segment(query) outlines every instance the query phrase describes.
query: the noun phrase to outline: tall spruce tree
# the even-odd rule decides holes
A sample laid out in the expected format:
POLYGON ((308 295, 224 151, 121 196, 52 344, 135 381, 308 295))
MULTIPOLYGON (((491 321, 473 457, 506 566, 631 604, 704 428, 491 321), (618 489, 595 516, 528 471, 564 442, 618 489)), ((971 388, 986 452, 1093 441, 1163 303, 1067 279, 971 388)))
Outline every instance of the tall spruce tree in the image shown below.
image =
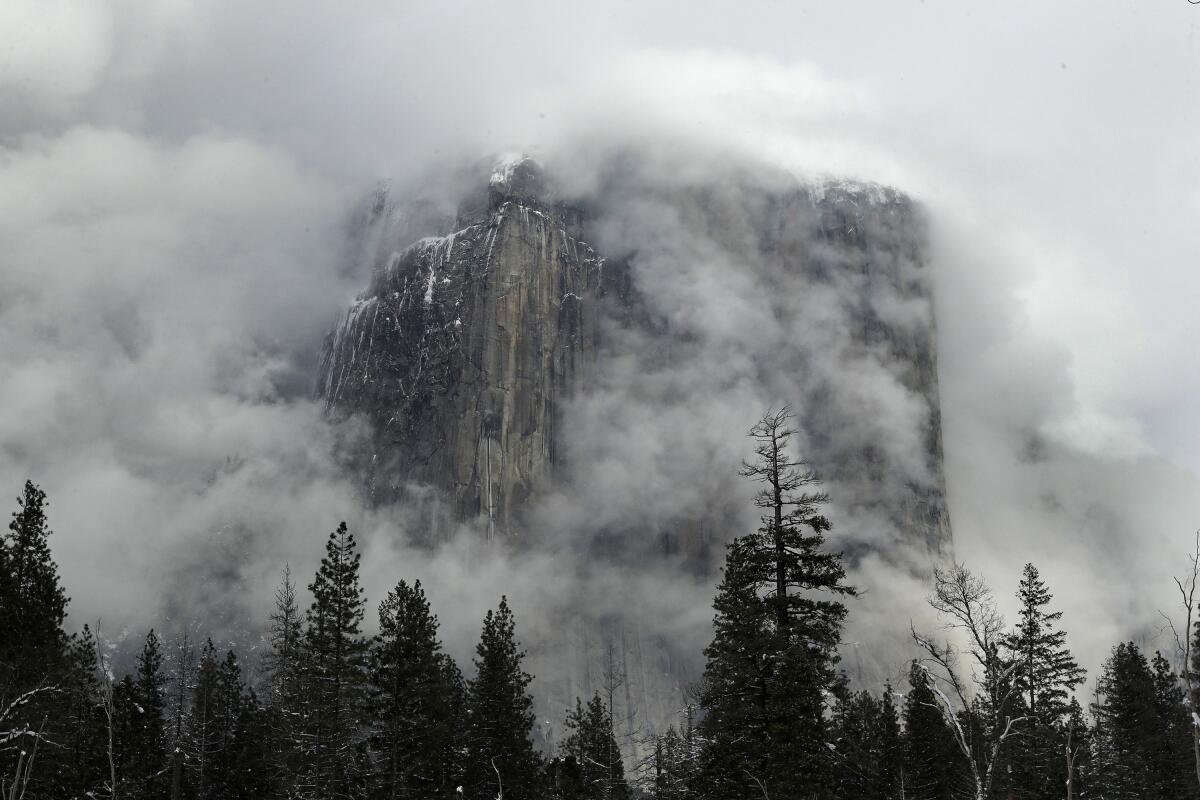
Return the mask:
POLYGON ((909 672, 910 691, 906 694, 903 710, 903 765, 901 778, 902 796, 908 800, 954 800, 965 795, 968 783, 962 754, 944 718, 926 672, 914 661, 909 672))
POLYGON ((741 474, 762 485, 754 503, 765 511, 760 529, 729 544, 723 578, 715 602, 714 639, 705 653, 707 660, 701 703, 707 713, 700 730, 707 743, 697 789, 705 795, 724 799, 801 796, 826 799, 835 791, 825 709, 827 695, 839 686, 837 647, 846 610, 838 598, 855 593, 846 583, 839 554, 824 551, 824 535, 831 527, 821 508, 827 501, 814 473, 788 453, 792 414, 786 409, 767 413, 750 431, 757 458, 743 465, 741 474))
POLYGON ((762 744, 768 741, 770 726, 771 661, 774 647, 771 625, 772 609, 758 593, 747 541, 735 538, 728 546, 723 574, 714 603, 715 614, 713 639, 705 651, 707 663, 700 690, 700 702, 705 714, 698 726, 703 745, 690 789, 696 797, 712 799, 762 797, 755 782, 768 774, 770 766, 769 749, 762 744))
POLYGON ((59 582, 57 568, 49 548, 50 531, 46 514, 48 503, 45 492, 28 480, 0 548, 0 629, 0 683, 6 686, 31 687, 60 675, 65 659, 67 638, 62 629, 68 599, 59 582))
POLYGON ((835 796, 841 800, 880 800, 876 792, 881 783, 879 773, 883 763, 881 711, 879 702, 867 691, 859 691, 842 698, 834 708, 830 733, 834 757, 835 796))
POLYGON ((1021 691, 1030 716, 1046 724, 1060 723, 1068 711, 1071 692, 1084 681, 1086 671, 1080 666, 1065 644, 1066 634, 1057 628, 1063 612, 1049 612, 1047 607, 1052 599, 1051 593, 1034 565, 1030 563, 1025 565, 1017 594, 1020 606, 1016 629, 1004 639, 1004 646, 1014 654, 1023 657, 1020 666, 1012 676, 1021 691))
POLYGON ((168 720, 170 800, 181 800, 188 795, 187 772, 187 757, 190 750, 189 736, 191 728, 190 710, 192 694, 194 687, 194 649, 185 630, 180 636, 175 652, 171 672, 171 684, 169 692, 170 711, 168 720))
POLYGON ((123 711, 125 733, 120 742, 121 760, 120 773, 125 796, 129 798, 160 798, 166 795, 168 787, 168 761, 166 751, 167 734, 165 727, 166 698, 161 643, 155 632, 150 630, 137 660, 136 672, 123 694, 129 704, 123 711))
POLYGON ((690 796, 690 789, 694 784, 701 746, 696 731, 693 707, 688 707, 684 713, 685 719, 678 728, 674 725, 669 726, 665 733, 654 737, 652 754, 645 764, 643 783, 649 786, 651 796, 656 800, 684 800, 690 796))
POLYGON ((192 699, 192 712, 189 718, 190 726, 187 737, 189 774, 188 783, 196 800, 211 800, 219 795, 220 785, 215 775, 214 762, 222 745, 222 726, 224 714, 220 689, 220 664, 214 644, 210 637, 201 649, 192 699))
MULTIPOLYGON (((68 656, 68 638, 62 628, 68 599, 58 579, 58 572, 49 547, 50 531, 46 514, 48 503, 45 492, 28 480, 21 496, 17 498, 18 510, 13 513, 7 532, 0 539, 0 710, 7 710, 0 733, 0 775, 11 775, 22 751, 32 752, 34 738, 43 737, 48 741, 60 740, 68 732, 58 730, 63 716, 61 687, 70 681, 70 660, 68 656)), ((39 792, 61 793, 69 782, 69 755, 58 747, 39 747, 38 778, 31 781, 28 797, 37 797, 39 792)))
POLYGON ((525 653, 521 651, 515 637, 515 621, 506 600, 503 596, 497 609, 486 614, 474 661, 476 676, 468 683, 467 695, 466 758, 464 784, 468 798, 494 797, 502 793, 504 800, 536 800, 540 765, 531 740, 534 717, 528 686, 533 678, 521 668, 525 653))
POLYGON ((269 646, 262 663, 267 707, 265 719, 269 744, 269 770, 275 798, 289 797, 295 778, 300 771, 302 746, 301 736, 307 711, 307 700, 304 689, 304 668, 302 618, 296 595, 296 585, 291 575, 290 566, 285 564, 280 583, 276 590, 274 607, 269 620, 269 646))
POLYGON ((366 657, 368 645, 360 630, 364 616, 365 600, 359 578, 361 556, 346 523, 342 522, 327 540, 325 556, 309 589, 314 598, 307 616, 303 647, 307 703, 301 735, 303 766, 297 788, 300 796, 323 800, 340 800, 361 794, 364 740, 361 723, 366 687, 366 657))
POLYGON ((1165 659, 1157 654, 1151 663, 1133 642, 1117 645, 1103 668, 1097 684, 1097 700, 1092 710, 1096 720, 1090 783, 1105 800, 1163 800, 1195 797, 1197 789, 1191 767, 1189 722, 1183 702, 1183 691, 1165 659))
POLYGON ((1066 788, 1066 800, 1076 800, 1080 798, 1092 796, 1088 782, 1092 769, 1091 761, 1093 736, 1082 708, 1076 699, 1072 698, 1069 705, 1069 711, 1064 725, 1065 731, 1064 745, 1059 763, 1063 782, 1066 788))
POLYGON ((68 706, 71 702, 63 689, 73 682, 68 638, 63 629, 68 599, 60 583, 49 545, 50 530, 46 513, 49 504, 44 491, 27 480, 6 533, 0 536, 0 711, 5 712, 0 724, 0 775, 12 776, 22 752, 38 754, 26 795, 27 799, 62 796, 74 782, 70 751, 56 745, 71 736, 68 706))
POLYGON ((588 800, 629 800, 632 795, 625 778, 622 757, 614 735, 612 715, 598 691, 585 707, 577 697, 575 709, 568 713, 566 720, 567 737, 560 746, 560 756, 576 764, 581 792, 579 796, 588 800))
POLYGON ((57 783, 67 797, 83 797, 100 792, 107 773, 106 749, 107 736, 99 703, 100 695, 99 667, 97 659, 96 640, 86 623, 82 630, 71 637, 68 650, 69 671, 60 696, 58 707, 63 716, 57 728, 62 734, 57 744, 64 749, 59 763, 62 769, 61 780, 57 783))
POLYGON ((1161 740, 1152 761, 1160 792, 1163 797, 1200 798, 1200 791, 1192 765, 1192 746, 1191 729, 1193 722, 1186 704, 1185 691, 1180 679, 1169 662, 1160 652, 1156 652, 1151 662, 1154 686, 1155 706, 1161 740))
POLYGON ((454 715, 455 693, 438 638, 438 624, 418 580, 411 586, 402 580, 379 606, 380 634, 376 637, 369 657, 371 734, 370 743, 374 762, 370 782, 371 798, 419 798, 452 797, 457 786, 456 761, 451 751, 456 726, 462 721, 454 715))
POLYGON ((837 789, 836 796, 842 800, 894 800, 900 797, 902 761, 899 718, 888 686, 882 698, 877 699, 864 690, 841 699, 834 711, 831 731, 835 757, 834 772, 837 789))
POLYGON ((1054 800, 1062 794, 1062 752, 1066 745, 1065 722, 1070 709, 1070 694, 1084 681, 1085 672, 1065 645, 1066 633, 1057 627, 1063 613, 1047 610, 1053 596, 1032 563, 1025 565, 1017 593, 1020 605, 1017 626, 1003 641, 1009 660, 1020 665, 1010 676, 1020 693, 1023 707, 1020 714, 1026 717, 1021 736, 1016 738, 1006 757, 1005 781, 1017 796, 1034 800, 1054 800))

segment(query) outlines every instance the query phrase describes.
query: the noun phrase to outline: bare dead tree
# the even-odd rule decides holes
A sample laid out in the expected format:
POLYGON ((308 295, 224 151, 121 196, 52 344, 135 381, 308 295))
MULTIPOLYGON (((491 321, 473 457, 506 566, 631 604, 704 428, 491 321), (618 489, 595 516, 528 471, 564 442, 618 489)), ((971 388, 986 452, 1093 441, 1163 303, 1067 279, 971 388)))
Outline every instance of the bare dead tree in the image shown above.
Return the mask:
POLYGON ((498 786, 498 793, 495 800, 503 800, 503 786, 501 774, 495 764, 494 758, 489 760, 496 775, 498 786))
POLYGON ((0 692, 0 751, 21 747, 11 781, 5 776, 0 776, 0 800, 19 800, 24 797, 30 780, 40 743, 48 739, 44 734, 45 717, 37 730, 32 729, 27 722, 19 722, 19 716, 24 708, 42 696, 58 691, 57 685, 43 684, 18 694, 10 700, 0 692), (25 740, 29 740, 29 750, 22 746, 25 740))
POLYGON ((1184 624, 1182 631, 1176 626, 1174 617, 1159 611, 1172 631, 1177 653, 1182 662, 1181 674, 1184 682, 1186 699, 1191 718, 1194 769, 1198 783, 1200 783, 1200 698, 1196 697, 1200 690, 1193 662, 1196 657, 1194 645, 1199 614, 1197 591, 1200 584, 1200 529, 1196 533, 1193 551, 1188 557, 1190 568, 1185 576, 1173 578, 1179 594, 1184 624))
POLYGON ((1019 658, 1007 664, 999 658, 999 644, 1004 631, 1004 622, 996 607, 990 590, 984 581, 956 562, 949 570, 935 570, 935 589, 928 602, 946 621, 945 627, 967 638, 969 655, 973 662, 968 679, 961 676, 959 650, 949 642, 943 646, 910 626, 913 639, 924 654, 918 663, 937 702, 929 704, 941 713, 969 767, 974 784, 976 800, 984 800, 991 796, 995 768, 1004 745, 1026 718, 1007 713, 1019 693, 1011 677, 1024 661, 1019 658), (976 730, 971 711, 971 698, 981 693, 986 697, 994 719, 982 730, 976 730))
POLYGON ((763 800, 770 800, 770 796, 764 783, 757 777, 747 771, 746 773, 750 779, 754 782, 759 789, 763 797, 763 800))
POLYGON ((609 744, 609 751, 606 755, 607 764, 601 766, 606 772, 606 795, 611 795, 617 782, 615 774, 617 765, 621 763, 621 752, 616 747, 616 736, 621 735, 624 742, 632 741, 635 735, 634 722, 636 711, 632 706, 627 672, 625 668, 624 653, 625 637, 623 625, 607 640, 603 673, 603 690, 607 704, 611 733, 609 744), (618 690, 624 688, 625 717, 620 721, 626 733, 618 734, 618 723, 615 702, 618 690), (621 638, 622 652, 618 658, 614 639, 618 634, 621 638))
POLYGON ((109 662, 102 649, 102 641, 100 624, 98 620, 96 626, 95 646, 100 675, 99 694, 99 702, 105 715, 107 734, 107 757, 109 769, 109 800, 117 800, 118 790, 114 750, 114 720, 115 714, 114 691, 114 679, 109 662))
MULTIPOLYGON (((14 736, 19 739, 29 736, 32 741, 30 752, 23 749, 19 753, 11 783, 4 776, 0 776, 0 799, 5 800, 22 800, 25 796, 35 763, 39 745, 44 737, 45 719, 36 733, 24 727, 0 734, 0 741, 10 741, 14 736)), ((0 715, 0 727, 6 720, 11 718, 11 713, 22 704, 43 691, 53 691, 48 687, 42 687, 20 695, 14 703, 8 704, 0 715)))
POLYGON ((184 760, 184 733, 185 705, 189 687, 189 681, 193 651, 189 642, 186 629, 182 632, 178 648, 174 692, 173 729, 174 740, 171 757, 171 770, 172 774, 170 800, 181 800, 183 788, 182 784, 184 760))
POLYGON ((1083 748, 1083 743, 1074 743, 1075 727, 1073 719, 1068 722, 1067 731, 1067 739, 1065 745, 1065 755, 1067 776, 1066 781, 1067 795, 1065 800, 1075 800, 1075 778, 1078 758, 1083 748))

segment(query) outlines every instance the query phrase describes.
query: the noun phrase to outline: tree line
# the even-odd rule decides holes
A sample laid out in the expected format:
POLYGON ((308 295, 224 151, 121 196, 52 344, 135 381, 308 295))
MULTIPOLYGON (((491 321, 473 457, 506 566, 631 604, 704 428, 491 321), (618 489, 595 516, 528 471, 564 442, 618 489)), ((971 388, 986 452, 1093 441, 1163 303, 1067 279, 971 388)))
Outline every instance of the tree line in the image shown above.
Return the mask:
POLYGON ((235 652, 182 636, 169 643, 149 630, 131 673, 117 677, 105 642, 87 625, 71 634, 64 627, 69 602, 50 551, 46 493, 27 481, 0 549, 0 800, 91 798, 366 800, 405 798, 532 800, 990 800, 994 798, 1101 800, 1200 798, 1200 716, 1195 715, 1200 627, 1193 618, 1200 554, 1193 558, 1191 580, 1178 582, 1187 614, 1178 636, 1182 675, 1162 653, 1146 654, 1133 641, 1115 645, 1095 684, 1095 699, 1086 710, 1074 695, 1087 676, 1070 651, 1050 589, 1031 563, 1017 586, 1018 621, 1007 626, 985 581, 959 564, 935 571, 930 603, 950 633, 944 641, 910 626, 915 650, 903 686, 852 692, 837 658, 851 587, 840 555, 827 547, 826 495, 808 465, 791 455, 791 415, 785 410, 766 414, 751 431, 755 455, 740 472, 759 486, 760 527, 730 541, 714 603, 714 626, 703 673, 676 725, 646 734, 628 774, 614 732, 612 709, 599 692, 566 712, 567 735, 554 753, 541 753, 534 742, 533 699, 512 611, 504 597, 484 618, 469 679, 441 645, 436 617, 419 581, 400 581, 378 606, 378 635, 362 634, 367 611, 357 543, 344 522, 329 535, 303 609, 295 580, 285 566, 267 627, 269 635, 258 668, 250 675, 235 652))

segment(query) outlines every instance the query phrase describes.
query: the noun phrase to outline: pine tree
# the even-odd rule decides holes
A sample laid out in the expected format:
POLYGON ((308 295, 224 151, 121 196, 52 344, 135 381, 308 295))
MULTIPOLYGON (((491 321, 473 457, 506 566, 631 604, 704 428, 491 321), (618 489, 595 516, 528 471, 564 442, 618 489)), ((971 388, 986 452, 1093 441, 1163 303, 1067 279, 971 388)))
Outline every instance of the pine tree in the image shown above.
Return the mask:
POLYGON ((268 767, 271 784, 280 798, 288 797, 295 777, 300 772, 301 736, 306 710, 304 686, 303 639, 301 614, 296 597, 296 586, 291 576, 290 565, 285 565, 280 583, 275 593, 275 606, 269 618, 269 648, 263 660, 263 673, 267 704, 263 721, 270 746, 268 767))
POLYGON ((880 784, 879 772, 882 765, 882 716, 879 702, 865 690, 852 694, 838 702, 834 710, 831 728, 831 737, 835 750, 834 772, 837 789, 835 793, 838 800, 879 800, 876 791, 880 784))
POLYGON ((1097 685, 1097 701, 1093 708, 1096 721, 1090 783, 1101 788, 1105 799, 1171 800, 1196 796, 1197 789, 1191 769, 1190 753, 1191 741, 1182 688, 1166 660, 1158 653, 1151 663, 1134 643, 1119 644, 1105 663, 1097 685))
POLYGON ((883 798, 903 798, 903 742, 899 714, 894 701, 894 691, 890 683, 886 683, 881 701, 880 716, 880 756, 881 760, 875 794, 883 798))
POLYGON ((181 634, 175 653, 170 691, 170 714, 168 722, 168 729, 170 756, 170 800, 182 800, 188 793, 186 764, 189 750, 189 735, 191 727, 190 702, 194 686, 193 649, 186 631, 181 634))
POLYGON ((360 556, 353 536, 343 521, 328 538, 325 555, 309 589, 314 598, 307 616, 303 645, 304 679, 307 700, 301 735, 303 767, 297 788, 301 796, 323 800, 339 800, 359 795, 364 743, 360 725, 366 688, 366 664, 367 642, 359 630, 364 616, 365 600, 359 580, 360 556))
POLYGON ((467 696, 468 721, 466 734, 467 756, 465 767, 465 785, 469 797, 482 797, 502 794, 505 800, 533 800, 536 796, 539 760, 530 739, 534 718, 528 687, 533 678, 521 668, 524 656, 515 639, 515 622, 506 598, 502 598, 498 608, 486 614, 475 660, 476 676, 468 685, 467 696))
POLYGON ((705 713, 699 729, 704 744, 691 788, 696 797, 738 799, 762 796, 753 780, 762 780, 769 768, 768 749, 762 745, 768 740, 770 725, 770 661, 773 656, 772 609, 758 594, 746 541, 736 538, 728 546, 723 576, 714 601, 715 616, 713 640, 705 651, 707 664, 700 692, 700 701, 705 713))
POLYGON ((816 474, 788 454, 791 415, 786 409, 765 415, 749 432, 755 443, 756 461, 743 465, 742 474, 763 485, 754 502, 765 511, 760 529, 729 544, 723 578, 715 602, 714 639, 705 653, 707 661, 701 703, 707 713, 700 730, 707 743, 697 790, 728 800, 803 791, 813 798, 831 797, 833 790, 832 764, 827 746, 826 696, 839 688, 837 647, 846 610, 837 597, 851 594, 839 554, 824 552, 824 534, 831 526, 820 510, 828 497, 817 490, 816 474))
POLYGON ((371 729, 370 743, 375 760, 370 791, 371 798, 449 797, 454 793, 455 764, 450 749, 459 720, 453 715, 454 691, 437 636, 438 625, 418 580, 411 587, 402 580, 379 606, 380 633, 376 638, 369 658, 371 729))
POLYGON ((1024 660, 1012 676, 1025 697, 1028 712, 1033 718, 1046 725, 1061 722, 1068 710, 1070 693, 1084 681, 1085 671, 1078 663, 1065 645, 1066 632, 1055 628, 1063 613, 1046 611, 1052 596, 1032 563, 1025 565, 1017 596, 1020 602, 1019 620, 1013 633, 1006 637, 1004 644, 1012 653, 1020 655, 1024 660))
POLYGON ((469 731, 467 722, 468 712, 467 684, 459 667, 452 657, 442 652, 440 659, 443 684, 447 687, 449 694, 448 718, 452 720, 450 740, 445 741, 442 762, 446 771, 443 781, 446 786, 457 788, 462 785, 465 779, 465 764, 469 731))
POLYGON ((953 800, 961 796, 968 782, 961 752, 942 714, 926 673, 915 661, 909 672, 910 691, 905 698, 903 713, 903 769, 901 778, 902 796, 910 800, 953 800))
POLYGON ((120 772, 125 796, 129 798, 161 798, 167 793, 168 761, 166 753, 166 701, 161 644, 155 632, 151 630, 138 657, 136 674, 122 694, 130 705, 124 709, 125 731, 120 740, 122 754, 120 772))
POLYGON ((1072 698, 1069 705, 1069 710, 1064 727, 1064 741, 1060 761, 1060 770, 1066 790, 1066 800, 1074 800, 1090 796, 1088 781, 1091 772, 1092 734, 1082 709, 1077 700, 1072 698))
POLYGON ((1021 695, 1021 715, 1026 717, 1022 732, 1006 755, 1008 784, 1018 796, 1032 800, 1056 800, 1061 794, 1061 754, 1065 745, 1065 720, 1070 708, 1069 698, 1074 689, 1083 682, 1085 673, 1065 644, 1066 633, 1056 627, 1063 613, 1047 611, 1053 597, 1033 564, 1025 564, 1017 595, 1021 605, 1016 629, 1002 641, 1011 660, 1020 664, 1011 677, 1021 695))
POLYGON ((702 744, 696 729, 696 705, 689 704, 679 711, 680 721, 678 725, 672 724, 662 734, 652 734, 646 741, 646 754, 635 766, 638 785, 656 800, 682 800, 690 795, 690 789, 697 780, 696 773, 699 767, 702 744))
POLYGON ((648 772, 642 783, 648 784, 651 796, 656 800, 684 800, 694 779, 693 774, 696 761, 694 729, 686 725, 683 735, 672 724, 665 733, 654 737, 652 754, 646 764, 648 772))
POLYGON ((1164 656, 1157 651, 1151 663, 1153 677, 1155 704, 1160 742, 1151 757, 1152 768, 1155 774, 1155 782, 1162 797, 1193 798, 1200 796, 1194 771, 1190 769, 1192 762, 1191 718, 1185 700, 1185 691, 1178 676, 1164 656))
POLYGON ((19 510, 14 512, 0 552, 0 565, 4 578, 0 586, 4 593, 0 601, 0 685, 30 687, 52 676, 57 676, 65 659, 66 637, 62 629, 68 599, 59 583, 57 567, 51 556, 48 539, 50 535, 46 514, 48 503, 45 492, 30 481, 26 481, 23 496, 17 499, 19 510))
MULTIPOLYGON (((50 553, 46 493, 28 480, 6 532, 0 539, 0 710, 9 709, 0 732, 0 775, 12 775, 21 751, 32 752, 35 737, 55 742, 67 733, 59 730, 63 715, 61 685, 70 681, 68 638, 62 628, 68 600, 60 584, 56 565, 50 553)), ((60 794, 69 782, 69 756, 57 747, 40 747, 39 752, 38 777, 28 796, 42 790, 60 794)))
POLYGON ((217 671, 213 717, 215 740, 211 763, 210 796, 227 800, 240 796, 244 778, 241 747, 244 743, 241 733, 241 726, 247 713, 246 687, 242 683, 240 665, 233 650, 227 652, 217 671))
POLYGON ((837 789, 836 796, 844 800, 893 800, 900 797, 901 756, 899 719, 891 698, 890 685, 880 701, 865 691, 854 693, 839 702, 834 712, 831 732, 835 749, 834 771, 837 789))
POLYGON ((272 745, 272 728, 269 710, 262 704, 253 689, 247 689, 239 704, 240 710, 233 745, 231 792, 228 800, 260 800, 283 795, 284 790, 273 768, 275 763, 272 745))
POLYGON ((222 745, 222 716, 220 685, 220 666, 213 641, 209 638, 201 649, 192 701, 191 725, 187 736, 190 773, 189 785, 193 788, 196 800, 211 800, 219 796, 220 785, 215 774, 214 761, 222 745))
POLYGON ((588 800, 629 800, 631 794, 624 775, 624 768, 619 748, 614 737, 611 712, 597 692, 585 707, 577 697, 575 709, 567 714, 566 727, 570 733, 560 748, 560 756, 577 764, 582 796, 588 800))
POLYGON ((99 792, 107 774, 106 734, 99 704, 100 689, 95 638, 86 623, 81 632, 71 637, 68 649, 68 677, 64 684, 58 707, 63 715, 57 728, 62 733, 58 743, 63 749, 60 762, 63 771, 59 786, 67 797, 82 797, 99 792))

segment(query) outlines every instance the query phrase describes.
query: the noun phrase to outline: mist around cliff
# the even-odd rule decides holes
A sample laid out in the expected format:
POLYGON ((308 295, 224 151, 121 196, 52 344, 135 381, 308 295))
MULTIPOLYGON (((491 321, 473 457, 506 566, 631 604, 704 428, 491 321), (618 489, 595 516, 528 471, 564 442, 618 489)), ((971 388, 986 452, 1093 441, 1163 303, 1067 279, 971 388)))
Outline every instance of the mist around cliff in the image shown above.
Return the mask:
MULTIPOLYGON (((815 370, 861 399, 862 436, 885 436, 894 469, 920 471, 910 423, 920 408, 877 358, 847 356, 833 303, 804 296, 782 322, 739 249, 717 247, 667 200, 682 185, 717 178, 733 227, 754 191, 721 181, 723 169, 768 180, 852 178, 897 186, 920 202, 930 223, 946 469, 956 553, 1008 599, 1024 561, 1035 561, 1054 592, 1073 646, 1093 671, 1112 643, 1130 635, 1165 648, 1156 626, 1200 515, 1193 334, 1196 173, 1196 107, 1178 101, 1191 87, 1193 9, 1050 9, 1019 29, 1030 50, 1018 59, 1000 48, 1008 17, 944 11, 940 25, 882 6, 861 13, 748 6, 740 24, 704 11, 685 21, 665 10, 624 10, 642 23, 548 4, 514 15, 480 7, 396 10, 381 5, 352 17, 315 4, 282 17, 232 4, 14 4, 0 9, 0 37, 29 32, 2 48, 0 142, 0 487, 34 478, 50 493, 55 555, 72 598, 71 621, 129 630, 206 619, 229 638, 254 635, 284 561, 301 577, 312 574, 325 534, 344 518, 362 535, 367 595, 374 604, 401 576, 424 581, 452 653, 466 658, 483 612, 507 592, 532 650, 564 605, 649 598, 667 636, 695 654, 707 639, 712 583, 677 570, 611 571, 575 559, 571 531, 629 507, 668 518, 699 495, 748 492, 732 475, 750 449, 742 433, 766 407, 784 402, 815 370), (354 430, 331 430, 310 390, 323 335, 366 281, 369 265, 353 245, 357 210, 381 177, 398 193, 454 194, 428 183, 433 167, 528 148, 584 191, 604 183, 615 150, 638 152, 645 182, 606 222, 612 242, 640 248, 640 278, 660 313, 689 334, 679 360, 653 353, 612 364, 602 387, 575 407, 574 459, 591 470, 569 493, 548 498, 539 523, 558 532, 555 546, 517 554, 483 549, 470 529, 434 553, 410 546, 406 509, 367 510, 338 464, 354 430), (802 336, 822 361, 764 378, 755 357, 802 336)), ((907 566, 921 556, 897 550, 863 560, 850 580, 868 591, 851 606, 845 663, 874 675, 905 657, 872 645, 919 614, 925 589, 907 566)), ((881 520, 836 517, 833 541, 895 542, 881 520)))

